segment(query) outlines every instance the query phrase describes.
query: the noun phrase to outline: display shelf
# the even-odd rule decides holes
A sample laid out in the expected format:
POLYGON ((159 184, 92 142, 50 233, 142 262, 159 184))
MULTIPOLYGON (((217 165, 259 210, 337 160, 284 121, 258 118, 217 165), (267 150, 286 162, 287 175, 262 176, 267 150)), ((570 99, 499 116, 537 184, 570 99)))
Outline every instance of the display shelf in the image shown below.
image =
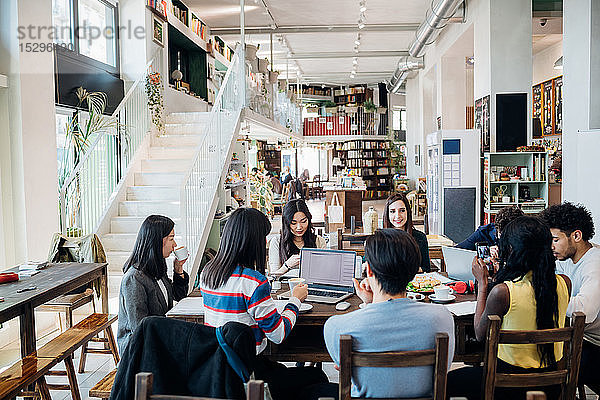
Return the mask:
POLYGON ((230 165, 244 165, 245 163, 244 161, 238 160, 234 160, 232 161, 231 161, 230 165))
POLYGON ((246 185, 246 181, 238 181, 240 182, 226 183, 225 184, 225 188, 229 188, 230 189, 239 187, 244 186, 246 185))
POLYGON ((167 22, 172 26, 184 35, 190 40, 204 51, 206 51, 207 47, 207 42, 202 39, 201 37, 194 33, 192 29, 181 21, 174 15, 168 12, 167 22))
POLYGON ((155 15, 164 22, 165 21, 167 21, 167 16, 159 10, 149 4, 147 4, 146 7, 148 9, 155 15))

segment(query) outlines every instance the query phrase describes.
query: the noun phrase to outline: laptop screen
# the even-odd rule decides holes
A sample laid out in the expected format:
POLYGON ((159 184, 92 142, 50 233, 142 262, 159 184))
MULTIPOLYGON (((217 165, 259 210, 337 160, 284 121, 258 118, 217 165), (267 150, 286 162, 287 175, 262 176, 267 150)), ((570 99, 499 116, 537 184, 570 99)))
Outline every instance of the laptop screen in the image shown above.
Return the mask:
POLYGON ((305 278, 307 284, 328 285, 334 286, 353 287, 353 283, 352 278, 354 277, 356 258, 356 253, 351 251, 320 249, 309 249, 303 248, 301 250, 300 277, 305 278))

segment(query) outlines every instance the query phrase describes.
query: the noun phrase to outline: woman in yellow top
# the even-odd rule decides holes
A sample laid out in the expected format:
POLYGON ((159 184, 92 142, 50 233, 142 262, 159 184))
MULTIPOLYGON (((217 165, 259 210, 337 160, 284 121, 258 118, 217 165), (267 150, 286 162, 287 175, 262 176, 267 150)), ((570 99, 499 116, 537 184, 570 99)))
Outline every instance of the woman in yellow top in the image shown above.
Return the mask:
MULTIPOLYGON (((537 217, 522 216, 510 222, 503 231, 499 241, 500 268, 488 285, 488 268, 482 260, 476 257, 473 262, 472 271, 478 283, 477 303, 474 320, 476 337, 480 342, 485 339, 488 327, 488 315, 499 315, 502 319, 501 330, 531 330, 564 327, 571 287, 571 283, 567 276, 555 274, 555 260, 551 249, 552 237, 549 228, 537 217)), ((500 345, 498 351, 498 359, 497 371, 505 373, 524 373, 556 369, 556 364, 562 357, 562 346, 553 344, 535 345, 500 345)), ((480 398, 482 367, 467 367, 449 372, 447 396, 464 396, 470 399, 480 398)), ((512 398, 525 398, 525 389, 496 389, 495 399, 512 398)), ((552 387, 539 388, 545 391, 549 398, 557 398, 560 393, 560 388, 552 387)))

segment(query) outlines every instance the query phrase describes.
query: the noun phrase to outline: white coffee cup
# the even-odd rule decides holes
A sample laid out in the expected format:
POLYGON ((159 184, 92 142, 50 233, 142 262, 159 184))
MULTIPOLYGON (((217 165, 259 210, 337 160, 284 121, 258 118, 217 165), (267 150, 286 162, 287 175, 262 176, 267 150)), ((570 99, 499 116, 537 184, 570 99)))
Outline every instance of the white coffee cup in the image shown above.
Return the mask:
POLYGON ((434 291, 436 299, 445 300, 449 299, 449 296, 454 293, 453 289, 447 286, 443 285, 439 285, 435 287, 434 286, 434 291))
POLYGON ((271 284, 271 285, 272 290, 280 290, 282 286, 281 283, 281 281, 277 280, 273 280, 271 284))
POLYGON ((174 254, 177 260, 181 261, 186 259, 189 257, 189 253, 186 247, 184 246, 180 246, 174 250, 174 254))
POLYGON ((293 291, 294 287, 305 282, 305 278, 290 278, 288 281, 289 286, 290 288, 290 292, 293 291))

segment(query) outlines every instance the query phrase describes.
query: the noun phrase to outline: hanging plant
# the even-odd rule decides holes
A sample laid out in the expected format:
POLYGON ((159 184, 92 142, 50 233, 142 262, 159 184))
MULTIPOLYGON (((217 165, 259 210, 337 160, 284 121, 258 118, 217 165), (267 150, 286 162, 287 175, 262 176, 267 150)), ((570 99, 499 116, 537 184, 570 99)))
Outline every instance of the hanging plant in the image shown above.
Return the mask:
POLYGON ((148 99, 148 106, 151 111, 152 117, 152 121, 158 130, 158 134, 163 134, 165 129, 163 114, 164 114, 164 109, 163 88, 161 76, 159 72, 148 73, 146 80, 145 86, 148 99))

